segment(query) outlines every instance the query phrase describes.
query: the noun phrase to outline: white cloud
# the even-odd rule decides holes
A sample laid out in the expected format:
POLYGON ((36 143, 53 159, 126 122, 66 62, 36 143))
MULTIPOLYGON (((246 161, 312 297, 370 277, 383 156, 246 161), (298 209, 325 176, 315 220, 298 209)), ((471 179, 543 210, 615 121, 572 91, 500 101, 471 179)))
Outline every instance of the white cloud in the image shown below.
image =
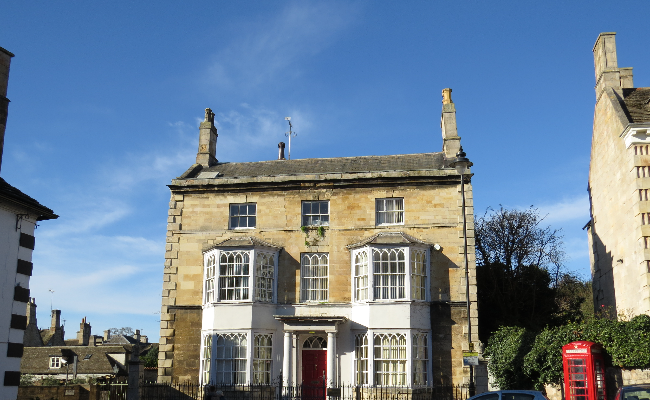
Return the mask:
POLYGON ((566 198, 558 202, 550 204, 543 204, 537 208, 541 216, 546 216, 544 222, 552 225, 565 223, 570 221, 575 222, 575 221, 582 222, 583 225, 587 223, 589 219, 589 202, 587 194, 570 198, 566 198))
POLYGON ((277 81, 278 77, 294 76, 300 74, 299 61, 307 57, 318 53, 332 43, 336 36, 351 24, 359 10, 357 6, 342 2, 291 2, 279 13, 265 21, 255 20, 238 29, 249 33, 238 38, 228 45, 215 56, 215 61, 208 69, 208 81, 212 82, 221 89, 244 90, 256 87, 265 82, 277 81))

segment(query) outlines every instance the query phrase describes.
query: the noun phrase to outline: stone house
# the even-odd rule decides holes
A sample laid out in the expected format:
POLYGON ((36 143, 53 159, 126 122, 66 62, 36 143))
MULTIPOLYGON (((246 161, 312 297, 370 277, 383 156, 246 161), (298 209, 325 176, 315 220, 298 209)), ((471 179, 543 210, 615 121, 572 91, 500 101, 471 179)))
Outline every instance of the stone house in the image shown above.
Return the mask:
POLYGON ((128 367, 131 356, 131 346, 115 345, 108 345, 104 346, 57 346, 25 347, 21 365, 21 373, 31 375, 37 378, 49 377, 62 380, 66 379, 107 378, 128 375, 128 367))
MULTIPOLYGON (((279 160, 235 163, 219 162, 216 157, 217 132, 210 108, 200 126, 197 162, 169 185, 171 191, 163 285, 158 380, 162 382, 176 381, 267 384, 282 379, 285 385, 308 383, 415 386, 436 383, 462 384, 468 380, 469 367, 463 367, 462 350, 468 348, 460 176, 449 164, 461 150, 451 89, 444 89, 441 123, 444 151, 418 154, 285 160, 281 142, 279 160)), ((472 341, 478 343, 471 175, 465 175, 468 229, 472 341)))
MULTIPOLYGON (((20 365, 23 352, 23 335, 27 324, 26 307, 30 295, 29 284, 33 269, 32 254, 35 247, 34 231, 38 221, 58 218, 53 211, 0 178, 0 352, 0 399, 16 398, 20 375, 20 365)), ((0 46, 0 166, 1 161, 8 111, 9 100, 7 96, 8 79, 11 59, 14 55, 0 46)))
POLYGON ((615 33, 607 32, 600 34, 593 49, 596 80, 596 97, 588 188, 589 192, 591 220, 587 223, 593 284, 594 305, 614 315, 621 313, 635 315, 650 312, 650 168, 650 88, 634 88, 632 68, 618 68, 615 33))

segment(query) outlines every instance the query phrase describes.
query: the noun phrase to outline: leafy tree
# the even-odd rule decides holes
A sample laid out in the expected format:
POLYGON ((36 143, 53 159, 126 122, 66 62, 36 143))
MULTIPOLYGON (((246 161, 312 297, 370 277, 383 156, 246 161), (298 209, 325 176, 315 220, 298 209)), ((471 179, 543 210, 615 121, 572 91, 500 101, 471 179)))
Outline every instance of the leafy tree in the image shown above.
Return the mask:
POLYGON ((555 324, 559 309, 555 295, 557 286, 562 277, 561 270, 564 259, 562 236, 559 230, 555 230, 550 227, 540 227, 543 220, 536 209, 518 210, 509 210, 502 207, 496 210, 489 208, 483 216, 475 219, 475 234, 479 312, 479 338, 486 343, 491 333, 496 331, 500 326, 518 326, 537 331, 549 324, 555 324))
POLYGON ((141 358, 142 361, 144 361, 144 367, 157 367, 158 365, 158 356, 159 350, 158 345, 155 345, 150 348, 141 358))
POLYGON ((592 289, 591 281, 585 281, 572 274, 566 273, 560 276, 555 288, 555 302, 557 306, 556 314, 554 319, 557 324, 563 324, 572 321, 580 321, 594 318, 594 311, 592 289))

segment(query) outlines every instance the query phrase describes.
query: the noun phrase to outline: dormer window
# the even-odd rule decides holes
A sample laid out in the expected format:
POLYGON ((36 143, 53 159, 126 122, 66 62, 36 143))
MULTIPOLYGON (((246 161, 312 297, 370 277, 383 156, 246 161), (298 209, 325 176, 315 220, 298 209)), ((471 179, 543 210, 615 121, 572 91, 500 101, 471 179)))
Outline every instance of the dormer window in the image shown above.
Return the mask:
POLYGON ((223 302, 259 302, 272 303, 276 299, 277 259, 280 248, 255 238, 246 237, 229 239, 219 244, 214 248, 204 253, 204 304, 223 302))
POLYGON ((353 284, 353 300, 359 302, 376 301, 390 301, 407 300, 426 301, 428 297, 429 257, 429 245, 419 240, 400 232, 387 232, 378 234, 362 242, 347 247, 352 250, 353 284))
POLYGON ((54 369, 56 369, 61 368, 62 364, 62 357, 58 356, 50 356, 49 361, 49 368, 54 369))

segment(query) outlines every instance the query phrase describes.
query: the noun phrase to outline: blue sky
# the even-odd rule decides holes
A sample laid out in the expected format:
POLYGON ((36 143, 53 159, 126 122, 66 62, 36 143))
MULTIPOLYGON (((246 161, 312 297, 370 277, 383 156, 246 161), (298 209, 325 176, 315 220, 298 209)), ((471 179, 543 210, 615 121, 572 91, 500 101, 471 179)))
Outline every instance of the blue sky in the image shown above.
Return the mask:
POLYGON ((157 341, 169 182, 195 162, 199 123, 207 106, 214 110, 219 131, 217 154, 219 161, 257 161, 277 158, 277 142, 286 141, 284 116, 290 116, 298 135, 292 142, 292 158, 398 154, 440 151, 441 89, 451 86, 463 145, 473 163, 475 210, 481 215, 488 206, 538 207, 548 223, 564 230, 568 269, 585 277, 589 275, 587 239, 582 227, 588 220, 587 182, 594 101, 593 45, 600 31, 617 31, 619 67, 635 67, 635 87, 650 86, 650 53, 647 44, 648 1, 509 1, 308 1, 80 2, 4 2, 0 16, 0 46, 14 53, 8 91, 10 106, 1 176, 60 215, 58 220, 39 223, 31 285, 41 327, 48 326, 50 302, 62 311, 70 338, 86 315, 95 335, 111 327, 131 326, 157 341))

